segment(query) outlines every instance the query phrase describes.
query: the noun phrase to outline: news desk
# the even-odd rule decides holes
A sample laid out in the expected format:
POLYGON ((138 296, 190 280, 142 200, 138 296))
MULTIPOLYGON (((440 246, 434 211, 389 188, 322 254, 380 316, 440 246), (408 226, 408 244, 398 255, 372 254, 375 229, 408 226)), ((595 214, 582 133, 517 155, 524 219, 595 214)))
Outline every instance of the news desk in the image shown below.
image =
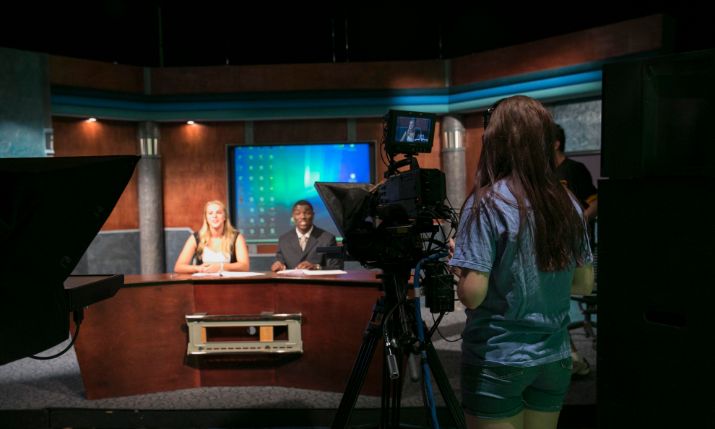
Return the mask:
MULTIPOLYGON (((210 386, 281 386, 339 392, 344 391, 375 303, 382 294, 374 272, 356 271, 341 275, 286 277, 271 273, 249 278, 194 278, 189 275, 168 274, 148 275, 126 275, 124 285, 113 298, 92 305, 87 308, 75 348, 87 398, 95 399, 210 386), (302 317, 301 333, 303 345, 303 354, 275 354, 196 358, 187 356, 188 333, 186 315, 205 313, 211 315, 255 315, 266 312, 276 313, 300 313, 302 317)), ((378 347, 361 393, 379 396, 381 387, 382 352, 378 347)))

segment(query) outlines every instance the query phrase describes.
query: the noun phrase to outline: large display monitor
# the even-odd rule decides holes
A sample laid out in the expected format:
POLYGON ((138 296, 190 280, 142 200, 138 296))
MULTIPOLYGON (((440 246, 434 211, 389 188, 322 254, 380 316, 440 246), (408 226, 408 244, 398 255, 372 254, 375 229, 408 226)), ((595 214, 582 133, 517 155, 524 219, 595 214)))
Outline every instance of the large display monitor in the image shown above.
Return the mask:
POLYGON ((339 233, 314 186, 315 182, 373 183, 374 179, 374 141, 299 144, 234 145, 228 147, 229 201, 231 220, 239 229, 249 243, 276 242, 280 235, 293 228, 291 221, 291 210, 294 203, 302 199, 308 200, 315 208, 314 224, 340 237, 339 233))

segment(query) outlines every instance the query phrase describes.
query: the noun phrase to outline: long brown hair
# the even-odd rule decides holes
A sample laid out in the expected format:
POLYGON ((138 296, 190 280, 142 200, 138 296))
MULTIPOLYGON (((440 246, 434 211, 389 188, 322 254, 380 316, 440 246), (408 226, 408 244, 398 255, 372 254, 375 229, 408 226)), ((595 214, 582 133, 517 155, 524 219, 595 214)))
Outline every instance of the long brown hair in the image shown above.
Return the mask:
POLYGON ((472 191, 474 203, 467 213, 467 225, 480 221, 481 210, 494 198, 500 198, 493 190, 494 184, 503 179, 517 202, 520 222, 519 239, 523 236, 524 227, 531 226, 533 234, 537 265, 540 271, 557 271, 565 269, 580 257, 584 236, 584 224, 567 191, 555 177, 554 142, 554 121, 548 110, 538 101, 525 96, 513 96, 499 101, 489 112, 488 123, 484 131, 482 151, 472 191), (528 214, 529 210, 533 215, 533 222, 528 214))

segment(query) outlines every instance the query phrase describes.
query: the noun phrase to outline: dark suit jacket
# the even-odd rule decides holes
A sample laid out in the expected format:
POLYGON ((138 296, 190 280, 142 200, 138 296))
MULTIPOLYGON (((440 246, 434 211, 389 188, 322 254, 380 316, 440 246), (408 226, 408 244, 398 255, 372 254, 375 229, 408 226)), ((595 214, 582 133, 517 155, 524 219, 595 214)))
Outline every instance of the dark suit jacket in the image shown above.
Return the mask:
POLYGON ((305 251, 301 250, 298 237, 294 228, 280 236, 276 256, 277 260, 282 262, 289 269, 294 269, 301 261, 306 261, 316 264, 320 264, 323 269, 343 269, 343 261, 340 259, 330 258, 325 254, 316 252, 318 247, 323 247, 338 246, 335 237, 331 233, 314 226, 306 245, 305 251))

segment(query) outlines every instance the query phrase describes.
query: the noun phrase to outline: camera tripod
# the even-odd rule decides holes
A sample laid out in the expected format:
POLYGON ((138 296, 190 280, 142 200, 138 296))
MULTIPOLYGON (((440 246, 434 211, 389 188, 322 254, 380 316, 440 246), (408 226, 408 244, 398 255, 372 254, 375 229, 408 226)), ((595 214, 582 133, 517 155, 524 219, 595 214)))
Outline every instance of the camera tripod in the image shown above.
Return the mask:
MULTIPOLYGON (((383 270, 382 279, 384 296, 378 299, 363 337, 363 341, 336 414, 331 425, 331 429, 341 429, 346 428, 366 376, 378 342, 382 339, 387 367, 383 362, 382 373, 381 416, 379 427, 383 429, 400 427, 400 403, 401 399, 404 363, 404 351, 416 352, 412 344, 405 343, 404 339, 414 339, 418 323, 423 323, 408 312, 411 302, 406 298, 409 273, 408 269, 396 271, 383 270)), ((451 387, 447 376, 440 362, 436 351, 430 339, 426 337, 418 349, 426 353, 426 360, 448 409, 456 428, 461 429, 466 427, 463 413, 451 387)), ((432 414, 434 428, 436 415, 432 414)))

